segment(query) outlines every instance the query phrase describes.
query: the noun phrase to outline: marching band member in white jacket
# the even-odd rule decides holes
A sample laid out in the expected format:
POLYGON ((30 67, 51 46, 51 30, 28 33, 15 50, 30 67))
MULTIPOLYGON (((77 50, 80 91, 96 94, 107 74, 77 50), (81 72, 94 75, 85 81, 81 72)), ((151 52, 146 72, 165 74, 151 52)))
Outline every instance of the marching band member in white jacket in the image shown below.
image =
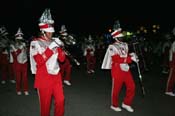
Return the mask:
POLYGON ((43 13, 40 19, 39 27, 41 31, 41 36, 32 40, 30 46, 30 61, 32 74, 35 74, 35 77, 34 88, 36 88, 38 92, 38 94, 40 105, 40 116, 50 116, 50 107, 52 102, 52 98, 54 98, 54 116, 64 116, 64 96, 62 84, 62 78, 61 76, 59 62, 57 61, 63 62, 65 59, 65 54, 63 50, 61 49, 62 41, 57 38, 52 39, 54 38, 52 36, 55 31, 53 26, 54 20, 52 20, 50 12, 50 9, 46 9, 43 13))
POLYGON ((116 41, 112 44, 109 45, 102 63, 102 69, 111 69, 112 83, 111 105, 111 109, 112 109, 117 112, 121 111, 122 110, 119 106, 119 94, 123 84, 127 85, 126 86, 126 94, 122 103, 122 107, 128 111, 130 112, 134 112, 134 110, 131 106, 135 95, 135 84, 132 75, 130 71, 129 64, 130 63, 133 61, 137 61, 136 56, 137 55, 133 53, 131 54, 128 53, 128 44, 124 42, 123 41, 123 36, 124 36, 121 31, 121 29, 118 25, 118 27, 115 27, 114 30, 111 35, 116 41))
POLYGON ((15 46, 11 46, 13 49, 12 56, 13 54, 14 65, 13 70, 14 68, 16 79, 16 87, 17 95, 21 95, 23 90, 25 95, 29 95, 28 78, 28 73, 27 75, 28 69, 28 65, 27 50, 26 43, 24 41, 23 34, 21 30, 21 29, 20 27, 15 35, 15 42, 16 40, 15 46))

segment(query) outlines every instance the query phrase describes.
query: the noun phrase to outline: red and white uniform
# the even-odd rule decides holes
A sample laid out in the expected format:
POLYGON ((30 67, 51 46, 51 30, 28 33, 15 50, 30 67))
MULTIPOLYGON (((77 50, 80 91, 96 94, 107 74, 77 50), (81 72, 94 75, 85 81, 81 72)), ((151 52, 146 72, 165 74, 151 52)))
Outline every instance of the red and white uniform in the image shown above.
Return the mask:
POLYGON ((127 43, 116 41, 118 42, 112 43, 114 44, 109 45, 107 51, 103 60, 102 67, 100 68, 105 69, 111 69, 112 83, 112 97, 111 95, 112 102, 112 106, 117 107, 119 107, 119 93, 121 89, 123 84, 127 85, 126 86, 126 94, 123 103, 127 105, 131 106, 133 99, 135 95, 135 84, 132 75, 130 71, 129 66, 128 64, 132 62, 131 57, 128 53, 128 47, 127 43))
POLYGON ((28 84, 28 73, 27 75, 28 69, 28 65, 27 50, 26 44, 23 42, 19 42, 21 43, 16 43, 15 48, 16 50, 12 52, 14 63, 13 68, 15 72, 16 80, 16 91, 19 92, 23 90, 24 92, 28 92, 29 89, 28 84))
POLYGON ((169 56, 169 63, 170 69, 169 76, 167 82, 166 88, 166 92, 173 92, 174 91, 175 79, 175 42, 173 42, 170 49, 169 56))
POLYGON ((60 73, 61 71, 63 81, 66 81, 64 80, 69 81, 71 80, 71 64, 67 55, 65 58, 65 61, 60 63, 60 70, 61 68, 60 73))
POLYGON ((86 57, 87 65, 87 71, 91 73, 94 72, 96 62, 95 51, 95 47, 91 44, 87 45, 86 46, 84 52, 84 56, 86 57))
POLYGON ((3 48, 5 49, 1 51, 0 56, 0 63, 1 69, 2 81, 6 81, 8 76, 8 69, 9 61, 8 56, 9 58, 8 54, 7 49, 3 48))
POLYGON ((62 62, 65 60, 65 55, 62 49, 60 48, 56 48, 53 50, 49 49, 48 45, 49 46, 51 42, 47 40, 43 37, 39 38, 34 39, 36 40, 31 41, 30 48, 30 58, 31 68, 32 74, 35 74, 35 77, 34 88, 37 88, 40 102, 40 108, 41 116, 49 116, 50 110, 50 106, 52 101, 52 97, 54 97, 54 104, 55 108, 54 109, 54 116, 63 116, 64 114, 64 97, 62 83, 62 79, 59 65, 58 60, 62 62))

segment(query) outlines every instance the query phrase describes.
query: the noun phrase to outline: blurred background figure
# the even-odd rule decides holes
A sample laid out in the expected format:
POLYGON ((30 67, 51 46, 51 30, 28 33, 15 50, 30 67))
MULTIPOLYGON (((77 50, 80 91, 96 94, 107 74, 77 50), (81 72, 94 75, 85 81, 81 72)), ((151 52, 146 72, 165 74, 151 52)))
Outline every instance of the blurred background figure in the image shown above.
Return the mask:
POLYGON ((114 40, 115 40, 114 43, 110 44, 107 49, 102 64, 101 68, 104 69, 109 69, 111 70, 112 84, 111 103, 111 104, 110 108, 115 111, 118 112, 122 111, 119 104, 119 96, 123 83, 126 87, 126 94, 124 97, 124 99, 121 106, 129 112, 134 112, 134 110, 131 106, 135 95, 135 83, 133 79, 132 73, 131 73, 129 64, 130 64, 133 62, 131 61, 138 62, 138 57, 134 52, 129 54, 129 50, 128 45, 125 41, 124 43, 124 36, 120 27, 120 24, 118 20, 114 23, 113 30, 113 31, 111 34, 114 40))
POLYGON ((4 84, 7 82, 7 81, 9 77, 9 81, 12 83, 15 83, 16 81, 15 82, 15 77, 13 69, 13 60, 14 62, 12 55, 12 50, 10 46, 11 43, 13 43, 9 36, 9 35, 5 27, 3 25, 0 29, 0 60, 1 58, 0 63, 0 69, 2 78, 1 83, 4 84))
MULTIPOLYGON (((174 89, 175 91, 174 86, 175 88, 175 41, 173 41, 170 48, 169 53, 169 68, 170 68, 168 77, 167 81, 166 86, 165 94, 171 96, 175 96, 174 89)), ((175 27, 173 30, 173 36, 175 36, 175 27)))
POLYGON ((169 70, 169 54, 172 42, 171 43, 171 39, 172 39, 170 34, 168 33, 164 35, 164 39, 162 47, 162 73, 164 74, 168 74, 169 70))
POLYGON ((16 79, 16 89, 17 95, 21 95, 23 91, 25 95, 29 95, 28 78, 28 64, 27 49, 25 41, 23 37, 24 33, 23 35, 21 28, 19 26, 17 33, 15 35, 15 46, 11 46, 13 49, 12 56, 13 54, 14 64, 14 68, 16 79))
POLYGON ((84 51, 84 55, 86 59, 86 64, 87 72, 88 74, 96 72, 95 71, 96 62, 95 49, 95 44, 93 40, 91 35, 89 35, 87 39, 85 41, 84 51))
MULTIPOLYGON (((69 57, 66 53, 66 56, 64 62, 60 62, 60 71, 62 75, 62 77, 63 83, 69 86, 71 86, 71 72, 72 68, 69 57)), ((67 41, 68 38, 69 40, 67 30, 64 24, 63 26, 62 24, 60 32, 60 37, 59 38, 63 41, 67 41)))

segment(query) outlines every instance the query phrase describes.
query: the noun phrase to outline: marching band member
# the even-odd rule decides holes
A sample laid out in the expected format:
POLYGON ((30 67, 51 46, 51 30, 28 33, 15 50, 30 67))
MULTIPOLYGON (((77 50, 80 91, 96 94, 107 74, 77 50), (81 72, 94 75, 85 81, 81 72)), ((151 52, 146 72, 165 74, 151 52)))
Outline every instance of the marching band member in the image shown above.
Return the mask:
POLYGON ((8 52, 6 48, 1 48, 0 55, 0 60, 1 58, 0 63, 1 69, 0 67, 1 71, 2 79, 1 80, 1 84, 5 84, 7 80, 8 76, 8 67, 9 63, 8 56, 8 52))
POLYGON ((13 54, 14 63, 13 68, 15 73, 16 79, 16 89, 17 95, 21 95, 22 93, 22 88, 23 90, 25 95, 29 95, 28 89, 29 91, 28 82, 28 73, 27 75, 28 69, 28 63, 27 52, 27 48, 25 42, 22 40, 24 40, 22 30, 21 32, 21 28, 20 27, 15 35, 15 42, 16 42, 14 46, 12 44, 11 47, 13 49, 12 56, 13 54))
POLYGON ((94 68, 95 69, 96 60, 95 53, 95 44, 94 46, 93 41, 91 35, 89 35, 89 36, 86 43, 84 51, 84 56, 86 57, 87 69, 87 73, 90 73, 88 74, 93 73, 95 72, 94 68))
MULTIPOLYGON (((175 96, 174 90, 175 80, 175 40, 171 45, 169 52, 169 69, 170 67, 169 75, 167 80, 165 94, 171 96, 175 96)), ((175 35, 175 27, 173 30, 173 35, 175 35)))
MULTIPOLYGON (((72 67, 68 56, 66 54, 65 61, 60 63, 60 71, 62 75, 62 77, 63 83, 69 86, 71 86, 71 81, 70 83, 71 79, 71 73, 72 67)), ((66 25, 62 25, 61 27, 60 34, 60 39, 63 40, 67 37, 65 36, 68 36, 67 30, 65 26, 66 25)))
POLYGON ((10 39, 8 39, 7 34, 8 36, 8 32, 7 32, 5 27, 3 25, 0 29, 0 37, 1 35, 0 44, 0 65, 1 63, 0 69, 2 77, 2 79, 1 83, 4 84, 6 83, 8 76, 10 80, 8 80, 12 83, 16 83, 15 78, 14 72, 13 69, 13 63, 14 65, 13 61, 12 52, 11 54, 12 50, 10 46, 9 48, 10 39))
POLYGON ((162 69, 163 67, 162 72, 164 74, 168 74, 169 70, 169 53, 172 42, 171 41, 171 35, 169 34, 165 34, 165 41, 163 42, 162 49, 162 58, 163 56, 162 63, 162 69))
POLYGON ((36 88, 38 92, 38 94, 40 105, 40 116, 50 116, 50 107, 52 100, 52 96, 54 99, 54 116, 64 116, 64 94, 62 84, 62 79, 60 71, 60 67, 58 61, 63 62, 65 59, 65 54, 63 50, 62 50, 60 46, 62 46, 62 41, 57 38, 52 39, 54 38, 52 36, 55 31, 53 26, 54 22, 52 19, 50 12, 50 9, 46 9, 40 18, 39 28, 40 28, 41 33, 40 37, 36 38, 30 42, 30 58, 31 68, 32 74, 35 74, 35 77, 34 88, 36 88))
POLYGON ((130 69, 128 64, 132 62, 133 61, 137 62, 136 56, 137 55, 133 53, 131 54, 128 53, 128 44, 124 42, 123 41, 123 36, 124 36, 121 31, 122 31, 118 22, 115 26, 114 24, 114 30, 111 35, 115 40, 115 42, 114 43, 109 45, 102 63, 101 69, 111 69, 112 83, 112 93, 111 100, 112 98, 111 109, 112 109, 117 112, 121 111, 122 110, 119 106, 119 93, 121 89, 123 84, 127 85, 126 86, 126 94, 124 98, 124 100, 122 104, 122 108, 123 108, 130 112, 134 112, 134 110, 131 106, 135 95, 135 85, 130 69))

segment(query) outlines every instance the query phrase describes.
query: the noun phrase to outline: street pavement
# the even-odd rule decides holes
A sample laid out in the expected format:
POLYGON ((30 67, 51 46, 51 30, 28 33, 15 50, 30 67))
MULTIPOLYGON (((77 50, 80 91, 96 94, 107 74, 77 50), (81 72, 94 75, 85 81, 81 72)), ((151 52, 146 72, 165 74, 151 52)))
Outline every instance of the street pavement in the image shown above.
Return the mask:
MULTIPOLYGON (((166 85, 166 81, 168 76, 166 73, 166 75, 161 73, 161 68, 158 66, 152 66, 150 70, 142 73, 143 83, 145 90, 145 96, 143 96, 141 91, 139 78, 137 72, 137 67, 132 67, 131 69, 133 73, 134 78, 136 85, 136 94, 132 106, 136 110, 132 113, 128 112, 124 109, 120 112, 116 112, 110 109, 111 97, 111 79, 109 70, 101 70, 99 65, 97 66, 94 74, 88 74, 86 71, 86 64, 82 64, 79 66, 72 65, 72 81, 71 79, 72 86, 68 86, 64 85, 65 103, 65 116, 175 116, 175 97, 168 96, 164 94, 165 89, 166 85)), ((21 95, 21 96, 16 95, 15 89, 15 85, 9 82, 4 85, 0 84, 0 116, 39 116, 40 114, 37 92, 33 87, 34 77, 31 73, 29 69, 29 90, 30 96, 21 95)), ((121 105, 125 92, 125 86, 122 86, 119 102, 121 105)), ((53 116, 53 109, 54 107, 52 102, 50 115, 53 116)))

